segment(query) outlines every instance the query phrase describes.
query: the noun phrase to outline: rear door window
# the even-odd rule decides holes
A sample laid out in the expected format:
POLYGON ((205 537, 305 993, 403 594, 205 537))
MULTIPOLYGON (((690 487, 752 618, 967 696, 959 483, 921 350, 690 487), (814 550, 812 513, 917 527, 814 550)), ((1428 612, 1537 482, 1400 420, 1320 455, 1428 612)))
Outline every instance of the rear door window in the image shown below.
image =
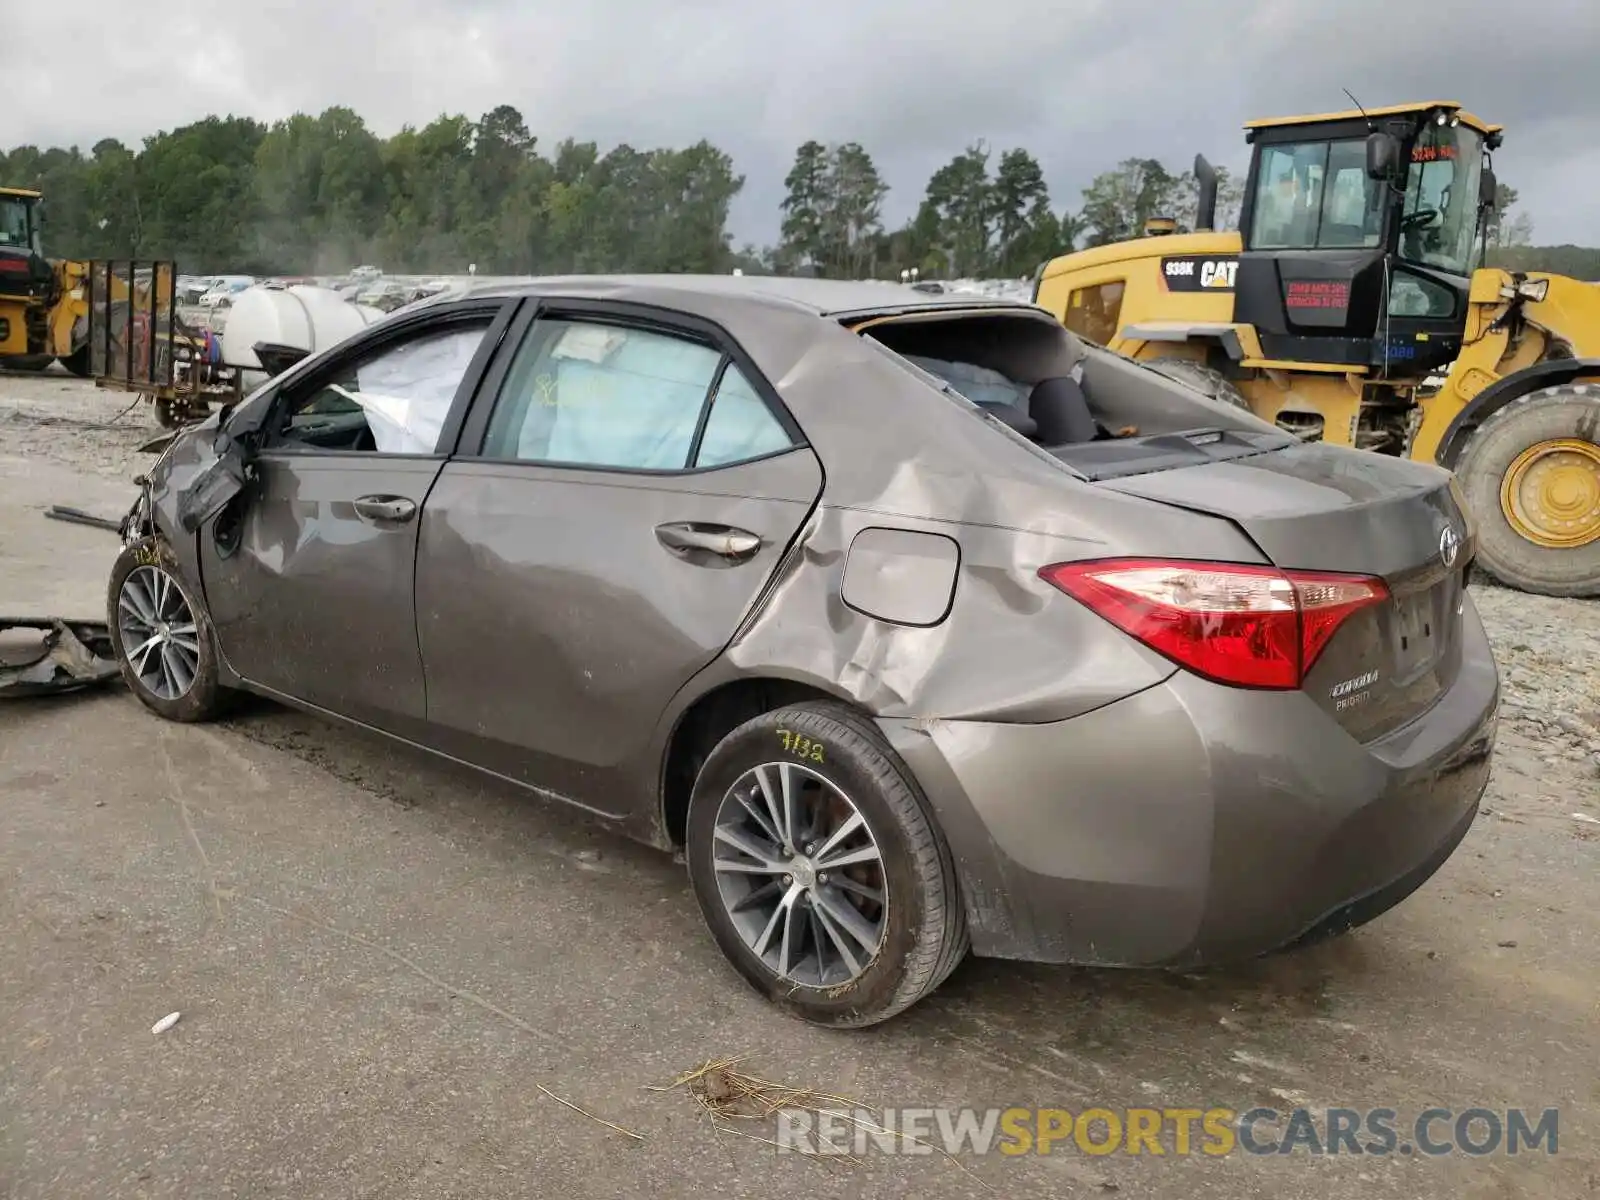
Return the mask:
POLYGON ((694 463, 697 468, 715 467, 767 456, 789 448, 793 443, 787 432, 740 369, 730 362, 718 383, 694 463))
POLYGON ((720 466, 763 456, 791 446, 792 439, 745 374, 716 346, 676 332, 576 319, 550 318, 537 321, 514 358, 487 428, 482 455, 495 459, 620 470, 675 471, 720 466))

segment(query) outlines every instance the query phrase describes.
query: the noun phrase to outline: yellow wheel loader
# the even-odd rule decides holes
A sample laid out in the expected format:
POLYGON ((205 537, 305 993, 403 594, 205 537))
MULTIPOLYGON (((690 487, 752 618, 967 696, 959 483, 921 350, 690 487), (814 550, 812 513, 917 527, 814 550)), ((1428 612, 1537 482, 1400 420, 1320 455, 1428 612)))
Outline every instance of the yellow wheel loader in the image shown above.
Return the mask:
POLYGON ((39 191, 0 187, 0 369, 39 371, 58 358, 73 373, 86 376, 89 370, 86 282, 88 263, 47 260, 43 254, 43 204, 39 191))
POLYGON ((1167 375, 1246 408, 1300 437, 1437 462, 1453 471, 1478 531, 1478 564, 1508 585, 1533 593, 1600 597, 1600 287, 1557 275, 1475 268, 1496 189, 1490 158, 1503 133, 1450 101, 1431 101, 1379 109, 1256 120, 1245 125, 1252 150, 1238 232, 1214 230, 1217 174, 1201 156, 1194 165, 1200 193, 1195 233, 1169 232, 1170 222, 1152 222, 1142 238, 1068 254, 1041 265, 1033 298, 1081 335, 1167 375))

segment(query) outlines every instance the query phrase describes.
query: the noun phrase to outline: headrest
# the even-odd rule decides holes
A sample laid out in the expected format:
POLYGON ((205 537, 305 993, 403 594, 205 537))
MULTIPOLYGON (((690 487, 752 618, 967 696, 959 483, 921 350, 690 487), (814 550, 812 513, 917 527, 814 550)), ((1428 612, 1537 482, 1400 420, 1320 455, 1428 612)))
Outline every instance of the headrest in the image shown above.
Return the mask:
POLYGON ((1048 446, 1088 442, 1096 439, 1098 428, 1082 386, 1073 378, 1064 376, 1041 380, 1033 387, 1028 404, 1029 414, 1037 425, 1036 439, 1042 444, 1048 446))

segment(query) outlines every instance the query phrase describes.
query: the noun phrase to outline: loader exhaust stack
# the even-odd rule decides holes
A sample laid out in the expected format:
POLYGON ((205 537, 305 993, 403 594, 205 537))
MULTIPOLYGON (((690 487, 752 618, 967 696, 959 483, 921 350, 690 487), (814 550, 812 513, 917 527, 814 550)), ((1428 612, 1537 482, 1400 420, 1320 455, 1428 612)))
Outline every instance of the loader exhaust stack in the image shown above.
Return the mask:
POLYGON ((1197 154, 1194 164, 1194 172, 1198 187, 1197 210, 1195 224, 1195 232, 1209 232, 1214 230, 1218 183, 1216 171, 1203 156, 1197 154))

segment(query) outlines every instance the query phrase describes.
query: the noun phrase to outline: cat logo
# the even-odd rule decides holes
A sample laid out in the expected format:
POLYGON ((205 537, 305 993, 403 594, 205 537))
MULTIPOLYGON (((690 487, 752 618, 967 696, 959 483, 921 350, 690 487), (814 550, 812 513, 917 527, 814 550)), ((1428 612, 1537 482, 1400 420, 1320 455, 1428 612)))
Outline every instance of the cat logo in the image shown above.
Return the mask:
POLYGON ((1232 291, 1235 287, 1238 261, 1235 257, 1202 255, 1166 258, 1162 260, 1162 273, 1169 290, 1179 292, 1216 291, 1232 291))

